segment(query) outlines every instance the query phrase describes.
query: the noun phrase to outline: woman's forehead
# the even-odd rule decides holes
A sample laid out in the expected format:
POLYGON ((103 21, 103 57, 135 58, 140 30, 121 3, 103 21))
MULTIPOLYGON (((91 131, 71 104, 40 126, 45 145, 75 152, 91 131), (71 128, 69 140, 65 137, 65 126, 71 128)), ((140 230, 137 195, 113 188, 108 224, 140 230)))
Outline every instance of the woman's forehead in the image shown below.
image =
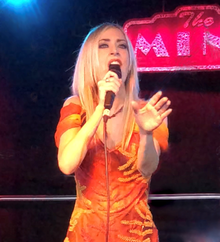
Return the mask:
POLYGON ((104 30, 100 33, 99 38, 99 39, 103 39, 107 38, 105 39, 116 38, 126 40, 124 33, 119 29, 115 27, 111 27, 109 28, 104 30))

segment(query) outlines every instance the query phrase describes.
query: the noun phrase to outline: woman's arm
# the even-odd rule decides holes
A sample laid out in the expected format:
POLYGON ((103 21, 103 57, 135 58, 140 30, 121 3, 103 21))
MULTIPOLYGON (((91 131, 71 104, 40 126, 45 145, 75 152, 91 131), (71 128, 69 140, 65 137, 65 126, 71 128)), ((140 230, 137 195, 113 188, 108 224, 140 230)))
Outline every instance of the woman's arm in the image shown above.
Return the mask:
MULTIPOLYGON (((96 132, 102 119, 104 108, 104 103, 105 99, 106 91, 112 91, 117 94, 122 83, 121 79, 118 79, 117 74, 111 71, 108 71, 104 78, 97 83, 99 92, 99 103, 96 107, 94 112, 90 118, 85 123, 82 128, 74 128, 70 129, 63 133, 60 139, 58 151, 58 164, 61 171, 66 174, 70 174, 76 171, 82 162, 87 152, 89 144, 96 132), (111 81, 106 82, 106 79, 108 79, 111 81)), ((76 104, 80 104, 79 98, 75 96, 65 102, 64 105, 68 105, 71 101, 76 104)))
POLYGON ((152 173, 156 170, 159 163, 160 148, 158 143, 156 139, 153 138, 153 133, 151 132, 150 134, 150 132, 146 134, 140 134, 140 139, 138 152, 137 163, 137 168, 144 177, 148 177, 152 175, 152 173))
POLYGON ((152 174, 157 168, 159 161, 160 149, 159 145, 157 141, 153 136, 153 130, 159 127, 162 123, 167 121, 167 116, 173 111, 167 107, 169 107, 171 102, 165 97, 161 98, 162 94, 160 91, 153 96, 150 100, 143 108, 139 108, 138 103, 134 102, 132 103, 134 110, 136 123, 139 126, 140 138, 137 161, 137 168, 144 177, 148 177, 152 175, 152 174))
MULTIPOLYGON (((79 167, 87 152, 87 148, 99 125, 101 121, 104 108, 103 105, 98 105, 90 119, 84 124, 82 128, 73 128, 68 130, 61 135, 58 151, 58 164, 61 171, 66 174, 70 174, 76 171, 77 168, 79 167)), ((77 97, 74 97, 70 100, 68 99, 64 106, 71 102, 77 104, 77 97)))

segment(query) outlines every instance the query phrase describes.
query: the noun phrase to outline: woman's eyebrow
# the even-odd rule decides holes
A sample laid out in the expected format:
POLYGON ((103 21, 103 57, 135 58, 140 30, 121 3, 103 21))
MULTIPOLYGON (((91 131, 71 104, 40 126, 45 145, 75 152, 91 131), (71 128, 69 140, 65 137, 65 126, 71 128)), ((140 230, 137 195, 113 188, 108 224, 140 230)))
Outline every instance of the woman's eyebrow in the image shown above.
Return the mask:
POLYGON ((100 39, 99 42, 104 41, 110 41, 110 39, 100 39))
MULTIPOLYGON (((110 42, 110 39, 107 39, 103 38, 105 39, 100 39, 99 42, 102 41, 110 42)), ((120 42, 126 42, 126 40, 124 39, 118 39, 115 41, 120 42)))
POLYGON ((126 42, 126 40, 124 39, 118 39, 117 42, 126 42))

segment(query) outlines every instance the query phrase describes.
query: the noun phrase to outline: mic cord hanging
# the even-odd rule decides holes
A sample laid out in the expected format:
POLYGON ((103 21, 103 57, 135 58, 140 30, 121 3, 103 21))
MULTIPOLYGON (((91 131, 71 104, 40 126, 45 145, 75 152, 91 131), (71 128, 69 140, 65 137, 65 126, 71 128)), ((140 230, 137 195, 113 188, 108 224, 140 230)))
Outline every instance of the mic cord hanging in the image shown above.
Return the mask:
POLYGON ((106 184, 106 188, 107 200, 106 221, 106 235, 105 242, 108 242, 109 240, 109 228, 110 210, 110 195, 109 182, 109 178, 108 161, 107 143, 107 118, 103 123, 103 139, 104 143, 105 161, 105 166, 106 184))
MULTIPOLYGON (((110 110, 113 104, 115 96, 115 93, 112 91, 107 91, 106 94, 105 99, 105 103, 104 105, 105 107, 103 119, 103 137, 105 156, 105 166, 106 180, 106 184, 107 204, 107 208, 106 215, 107 213, 106 222, 106 242, 110 241, 109 240, 109 230, 110 210, 110 197, 109 180, 108 161, 107 142, 107 131, 106 126, 107 128, 107 122, 110 117, 110 110)), ((117 74, 119 79, 120 77, 121 79, 122 75, 120 66, 117 62, 115 63, 112 62, 109 66, 109 70, 117 74)), ((115 116, 117 114, 116 112, 115 116)))

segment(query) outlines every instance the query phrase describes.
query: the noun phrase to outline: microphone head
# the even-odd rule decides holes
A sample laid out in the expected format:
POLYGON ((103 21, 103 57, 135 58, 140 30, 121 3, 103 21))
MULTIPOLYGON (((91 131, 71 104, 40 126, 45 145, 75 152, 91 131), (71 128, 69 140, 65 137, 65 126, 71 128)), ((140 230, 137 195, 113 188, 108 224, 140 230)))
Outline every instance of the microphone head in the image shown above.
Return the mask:
MULTIPOLYGON (((109 110, 110 110, 113 104, 115 96, 115 93, 112 91, 107 91, 106 93, 104 105, 105 109, 104 114, 105 119, 104 119, 106 123, 110 112, 109 110)), ((113 63, 109 65, 109 70, 117 74, 119 79, 120 78, 122 77, 121 68, 120 70, 120 65, 116 63, 113 63)))
POLYGON ((109 70, 117 74, 119 79, 121 79, 122 75, 120 65, 118 64, 113 64, 113 63, 109 65, 109 70))

